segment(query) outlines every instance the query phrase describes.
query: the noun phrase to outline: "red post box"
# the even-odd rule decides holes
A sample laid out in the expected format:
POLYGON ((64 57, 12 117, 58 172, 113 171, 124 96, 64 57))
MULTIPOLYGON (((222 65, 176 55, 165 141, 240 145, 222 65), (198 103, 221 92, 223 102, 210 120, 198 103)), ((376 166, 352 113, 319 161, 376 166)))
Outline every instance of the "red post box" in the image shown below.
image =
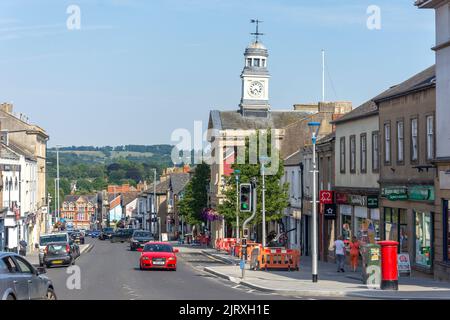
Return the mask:
POLYGON ((398 262, 397 258, 398 246, 399 243, 395 241, 381 241, 377 243, 381 246, 381 270, 382 275, 381 288, 383 290, 398 290, 398 262))

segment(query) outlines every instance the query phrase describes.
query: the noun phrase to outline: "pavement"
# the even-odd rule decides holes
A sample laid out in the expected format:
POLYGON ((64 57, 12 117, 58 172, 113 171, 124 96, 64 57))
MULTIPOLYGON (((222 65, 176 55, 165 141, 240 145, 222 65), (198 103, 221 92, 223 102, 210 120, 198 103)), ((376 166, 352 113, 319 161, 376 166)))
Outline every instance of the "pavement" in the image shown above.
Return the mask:
POLYGON ((344 273, 337 273, 335 264, 318 261, 319 279, 318 283, 312 283, 311 261, 309 257, 301 257, 300 271, 257 271, 249 270, 248 263, 243 280, 238 259, 222 252, 207 248, 196 248, 205 255, 223 262, 223 265, 204 267, 205 271, 234 283, 265 292, 292 295, 323 297, 348 298, 379 299, 450 299, 450 283, 437 281, 424 277, 399 277, 399 291, 391 291, 369 288, 363 284, 360 269, 354 272, 348 270, 344 273))

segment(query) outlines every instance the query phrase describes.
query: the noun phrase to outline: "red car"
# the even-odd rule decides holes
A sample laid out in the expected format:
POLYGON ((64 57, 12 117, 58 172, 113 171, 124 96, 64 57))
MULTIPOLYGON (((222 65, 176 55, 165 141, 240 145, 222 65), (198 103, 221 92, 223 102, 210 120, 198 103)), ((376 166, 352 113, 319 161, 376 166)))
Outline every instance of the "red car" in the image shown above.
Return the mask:
POLYGON ((166 242, 147 242, 144 247, 137 250, 141 252, 140 261, 140 270, 151 269, 166 269, 176 271, 177 263, 177 258, 175 254, 178 252, 178 249, 174 249, 171 245, 166 242))

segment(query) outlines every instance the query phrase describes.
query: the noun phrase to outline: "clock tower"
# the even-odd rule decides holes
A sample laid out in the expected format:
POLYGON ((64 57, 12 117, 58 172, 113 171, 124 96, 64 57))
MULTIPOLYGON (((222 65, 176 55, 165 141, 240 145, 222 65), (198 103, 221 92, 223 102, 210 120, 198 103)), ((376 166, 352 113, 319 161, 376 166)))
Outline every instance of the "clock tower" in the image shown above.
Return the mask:
MULTIPOLYGON (((263 34, 258 32, 258 28, 255 34, 257 39, 247 47, 244 54, 245 58, 245 65, 241 75, 242 83, 242 90, 240 106, 240 111, 243 116, 267 117, 270 110, 269 97, 269 82, 270 76, 267 67, 268 51, 262 43, 258 41, 258 36, 263 34)), ((257 26, 260 21, 256 20, 251 20, 256 22, 257 26)))

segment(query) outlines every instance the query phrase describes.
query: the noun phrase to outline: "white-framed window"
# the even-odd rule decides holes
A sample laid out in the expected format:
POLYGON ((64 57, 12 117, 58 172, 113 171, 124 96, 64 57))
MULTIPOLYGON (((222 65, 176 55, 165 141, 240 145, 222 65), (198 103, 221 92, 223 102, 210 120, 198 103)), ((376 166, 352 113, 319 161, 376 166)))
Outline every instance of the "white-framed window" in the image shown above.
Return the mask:
POLYGON ((355 172, 356 170, 356 138, 353 134, 351 137, 350 135, 350 172, 355 172))
POLYGON ((433 159, 435 155, 434 154, 434 116, 431 115, 426 117, 427 131, 427 160, 429 160, 433 159))
POLYGON ((345 173, 345 160, 346 162, 345 155, 345 137, 341 137, 340 140, 340 171, 341 173, 345 173))
POLYGON ((375 172, 379 170, 379 149, 378 132, 373 132, 372 135, 372 171, 376 171, 375 172))
POLYGON ((403 162, 404 160, 404 125, 403 121, 398 121, 397 124, 397 161, 399 162, 403 162))
POLYGON ((252 65, 252 59, 251 58, 247 58, 247 62, 246 65, 247 67, 251 67, 252 65))
POLYGON ((260 59, 258 58, 256 58, 252 61, 254 62, 253 65, 255 67, 260 67, 260 59))
POLYGON ((360 142, 361 152, 361 156, 360 160, 361 160, 360 166, 362 174, 367 172, 367 136, 366 134, 362 134, 360 137, 361 141, 360 142))
POLYGON ((391 161, 391 128, 389 123, 386 123, 384 126, 385 144, 385 162, 388 163, 391 161))
POLYGON ((411 160, 413 161, 417 161, 418 159, 418 120, 417 118, 413 118, 412 120, 411 118, 411 160))

